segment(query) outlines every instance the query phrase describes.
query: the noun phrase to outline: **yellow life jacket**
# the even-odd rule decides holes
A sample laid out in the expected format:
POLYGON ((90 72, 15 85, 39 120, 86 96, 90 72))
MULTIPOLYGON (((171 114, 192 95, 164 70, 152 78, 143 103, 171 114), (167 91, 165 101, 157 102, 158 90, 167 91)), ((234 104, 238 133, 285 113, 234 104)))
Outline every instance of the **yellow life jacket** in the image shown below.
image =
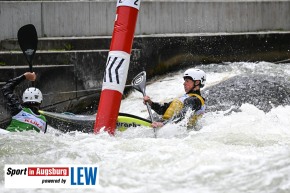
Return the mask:
POLYGON ((190 118, 188 122, 188 126, 193 126, 195 125, 197 120, 204 114, 205 108, 205 104, 204 100, 200 95, 194 94, 187 94, 182 97, 174 99, 171 103, 170 105, 165 112, 162 119, 167 120, 171 118, 175 115, 179 113, 184 106, 184 101, 186 98, 194 96, 198 98, 201 102, 201 109, 195 112, 194 113, 190 118))

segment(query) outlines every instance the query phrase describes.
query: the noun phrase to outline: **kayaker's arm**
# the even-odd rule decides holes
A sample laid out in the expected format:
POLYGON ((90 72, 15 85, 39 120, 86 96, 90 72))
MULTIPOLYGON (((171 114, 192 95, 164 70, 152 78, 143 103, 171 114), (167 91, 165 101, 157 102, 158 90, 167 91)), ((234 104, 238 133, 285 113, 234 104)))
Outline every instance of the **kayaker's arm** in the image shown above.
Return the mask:
POLYGON ((143 102, 144 104, 148 103, 155 112, 160 115, 163 115, 169 106, 171 102, 170 103, 166 103, 160 104, 162 103, 153 102, 149 96, 144 96, 143 98, 143 102))
POLYGON ((20 112, 22 110, 21 103, 15 95, 14 92, 15 87, 20 84, 20 83, 26 79, 26 77, 23 73, 23 75, 17 77, 9 80, 7 82, 1 89, 4 96, 7 101, 7 105, 8 105, 12 115, 13 116, 20 112))
POLYGON ((169 103, 164 103, 164 104, 152 102, 151 105, 151 107, 157 114, 162 115, 163 115, 169 106, 170 106, 171 102, 169 103))

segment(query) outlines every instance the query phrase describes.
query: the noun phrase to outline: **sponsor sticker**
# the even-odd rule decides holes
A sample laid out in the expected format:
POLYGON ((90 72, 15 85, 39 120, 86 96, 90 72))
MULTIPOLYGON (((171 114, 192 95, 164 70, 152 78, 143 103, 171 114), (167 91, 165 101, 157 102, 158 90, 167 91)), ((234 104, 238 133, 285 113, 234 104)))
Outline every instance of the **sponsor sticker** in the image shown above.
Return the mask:
POLYGON ((99 188, 99 169, 98 165, 5 165, 4 169, 5 181, 5 188, 99 188))
POLYGON ((27 55, 31 55, 29 56, 33 55, 34 50, 32 49, 27 49, 26 51, 25 49, 25 54, 27 55))

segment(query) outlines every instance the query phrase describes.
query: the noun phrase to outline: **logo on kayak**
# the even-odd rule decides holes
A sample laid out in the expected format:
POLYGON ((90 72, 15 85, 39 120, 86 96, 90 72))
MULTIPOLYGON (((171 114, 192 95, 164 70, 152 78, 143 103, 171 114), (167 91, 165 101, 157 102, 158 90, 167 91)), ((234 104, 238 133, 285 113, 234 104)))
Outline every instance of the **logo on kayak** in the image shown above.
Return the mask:
POLYGON ((118 128, 122 128, 137 127, 142 125, 140 124, 138 124, 134 122, 130 123, 122 122, 117 122, 117 126, 118 128))

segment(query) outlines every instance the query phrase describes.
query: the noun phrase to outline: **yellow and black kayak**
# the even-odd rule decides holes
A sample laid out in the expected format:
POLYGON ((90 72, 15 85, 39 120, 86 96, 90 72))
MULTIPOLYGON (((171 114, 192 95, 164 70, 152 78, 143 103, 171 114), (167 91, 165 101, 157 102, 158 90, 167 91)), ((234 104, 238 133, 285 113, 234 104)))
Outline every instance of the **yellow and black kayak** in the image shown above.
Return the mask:
MULTIPOLYGON (((64 132, 74 131, 78 130, 76 131, 89 132, 87 133, 93 132, 93 129, 96 118, 96 115, 79 115, 71 113, 66 112, 64 113, 58 113, 39 110, 40 113, 44 115, 47 119, 48 124, 53 127, 64 132)), ((131 127, 135 127, 142 126, 151 127, 151 121, 137 116, 125 113, 119 113, 117 120, 116 127, 116 129, 120 131, 124 131, 129 128, 131 127)))

